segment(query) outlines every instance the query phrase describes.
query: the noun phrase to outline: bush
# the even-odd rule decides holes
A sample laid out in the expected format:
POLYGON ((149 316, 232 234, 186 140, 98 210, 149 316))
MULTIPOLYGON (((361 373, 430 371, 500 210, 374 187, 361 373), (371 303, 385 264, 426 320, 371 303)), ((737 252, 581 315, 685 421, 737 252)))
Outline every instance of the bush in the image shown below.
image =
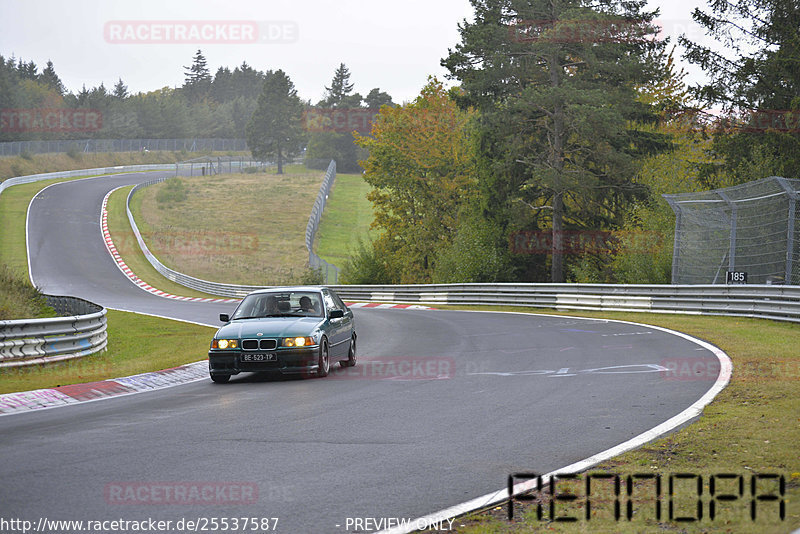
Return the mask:
POLYGON ((617 283, 636 284, 671 284, 673 248, 673 241, 675 222, 674 214, 666 202, 660 198, 657 202, 635 207, 620 236, 620 245, 611 265, 617 283))
POLYGON ((76 145, 72 145, 66 152, 67 156, 77 161, 81 160, 82 154, 82 153, 76 145))
POLYGON ((510 264, 507 247, 499 245, 496 238, 499 233, 489 222, 476 215, 469 215, 458 229, 456 236, 452 243, 441 251, 437 258, 433 276, 434 283, 457 283, 494 282, 510 279, 510 264))
POLYGON ((309 267, 301 274, 298 281, 298 285, 322 285, 324 282, 321 268, 314 269, 309 267))
POLYGON ((339 280, 341 284, 363 285, 366 284, 391 284, 392 280, 382 256, 376 249, 372 242, 366 242, 359 239, 355 249, 350 252, 350 257, 341 270, 339 280))
POLYGON ((180 203, 186 200, 188 195, 184 181, 179 178, 169 178, 160 186, 155 198, 160 205, 164 205, 171 206, 175 204, 180 203))
POLYGON ((47 306, 44 296, 26 280, 17 276, 5 265, 0 265, 0 320, 7 320, 36 318, 54 316, 53 308, 47 306))

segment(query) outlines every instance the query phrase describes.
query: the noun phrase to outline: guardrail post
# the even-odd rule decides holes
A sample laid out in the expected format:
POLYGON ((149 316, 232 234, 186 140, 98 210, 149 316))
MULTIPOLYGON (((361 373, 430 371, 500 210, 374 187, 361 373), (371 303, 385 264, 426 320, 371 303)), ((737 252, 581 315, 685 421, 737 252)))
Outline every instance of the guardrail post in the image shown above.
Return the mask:
POLYGON ((798 201, 798 195, 794 188, 790 186, 786 179, 781 177, 775 177, 777 181, 787 193, 789 200, 789 204, 787 228, 787 249, 784 284, 790 284, 794 281, 793 278, 794 243, 796 222, 796 208, 798 201))
POLYGON ((724 191, 717 191, 720 197, 724 200, 731 210, 731 214, 729 219, 730 225, 730 239, 728 261, 728 271, 735 271, 736 247, 737 223, 738 218, 737 215, 737 206, 724 191))

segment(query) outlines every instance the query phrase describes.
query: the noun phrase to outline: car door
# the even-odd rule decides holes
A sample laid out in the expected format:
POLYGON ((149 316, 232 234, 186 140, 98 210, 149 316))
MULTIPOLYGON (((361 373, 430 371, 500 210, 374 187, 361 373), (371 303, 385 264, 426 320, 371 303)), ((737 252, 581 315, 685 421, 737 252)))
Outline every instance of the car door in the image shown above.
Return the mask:
POLYGON ((330 290, 331 295, 334 302, 338 308, 344 310, 344 316, 341 321, 342 357, 346 357, 349 351, 350 341, 354 327, 354 317, 352 312, 341 299, 335 291, 330 290))
MULTIPOLYGON (((342 352, 347 350, 347 344, 342 342, 347 340, 347 331, 345 326, 346 312, 344 317, 338 318, 328 319, 329 329, 330 357, 335 361, 342 357, 342 352)), ((328 318, 331 311, 340 309, 344 311, 336 301, 331 292, 327 290, 323 290, 323 299, 324 299, 328 318)))

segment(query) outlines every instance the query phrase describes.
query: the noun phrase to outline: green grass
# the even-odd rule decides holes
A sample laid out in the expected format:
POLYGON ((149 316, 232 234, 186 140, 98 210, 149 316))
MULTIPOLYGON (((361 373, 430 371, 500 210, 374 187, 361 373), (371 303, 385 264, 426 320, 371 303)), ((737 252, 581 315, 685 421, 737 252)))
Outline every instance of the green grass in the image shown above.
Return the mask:
MULTIPOLYGON (((167 368, 203 359, 207 356, 208 343, 215 329, 183 322, 109 310, 108 315, 109 348, 106 352, 71 361, 12 369, 0 369, 0 393, 45 388, 68 384, 100 380, 167 368), (174 349, 179 346, 183 348, 179 352, 174 349)), ((31 199, 42 189, 50 184, 79 178, 58 179, 15 186, 7 189, 0 196, 0 264, 6 264, 9 271, 18 279, 28 280, 27 253, 25 238, 26 211, 31 199)))
POLYGON ((372 204, 367 200, 366 196, 371 189, 360 174, 337 174, 335 182, 327 202, 316 237, 315 250, 320 257, 341 268, 349 258, 349 254, 357 245, 359 238, 366 241, 370 236, 370 226, 374 219, 372 204))
MULTIPOLYGON (((761 534, 790 532, 800 526, 800 402, 800 331, 797 325, 766 320, 720 317, 598 312, 548 312, 549 313, 624 320, 661 326, 689 334, 717 345, 732 358, 734 369, 730 384, 705 409, 702 417, 691 425, 592 468, 590 472, 626 475, 641 473, 662 474, 665 484, 670 474, 691 473, 704 475, 705 520, 695 523, 671 522, 667 520, 667 498, 662 499, 662 521, 645 518, 617 522, 609 515, 599 515, 593 520, 582 519, 573 524, 536 520, 533 506, 521 507, 513 524, 505 520, 506 507, 455 520, 456 531, 470 534, 548 532, 662 532, 667 533, 728 532, 761 534), (786 476, 786 521, 777 520, 777 504, 758 503, 764 513, 755 523, 751 520, 746 496, 727 508, 727 512, 713 521, 709 519, 709 475, 722 473, 742 474, 749 483, 751 473, 776 473, 786 476)), ((564 515, 584 517, 582 502, 576 504, 558 503, 564 515)), ((477 309, 533 312, 526 308, 471 307, 477 309)))
POLYGON ((126 199, 133 186, 129 186, 117 190, 110 195, 107 206, 109 231, 115 246, 125 262, 135 275, 153 287, 174 295, 207 298, 222 298, 197 291, 171 281, 162 276, 150 263, 143 254, 132 230, 126 213, 126 199))
POLYGON ((74 180, 82 178, 61 178, 14 186, 3 191, 0 197, 0 264, 5 264, 15 275, 28 279, 27 251, 26 242, 26 216, 28 207, 31 200, 37 193, 49 185, 56 183, 74 180))
POLYGON ((124 312, 108 310, 108 349, 104 352, 78 359, 44 365, 29 366, 13 369, 0 369, 0 393, 55 387, 61 385, 89 382, 159 370, 201 360, 207 357, 208 346, 215 329, 187 323, 124 312))
POLYGON ((26 277, 21 277, 3 264, 0 264, 0 320, 10 320, 49 317, 56 315, 54 310, 48 306, 42 294, 32 286, 26 277))
POLYGON ((157 199, 169 185, 165 183, 145 188, 134 195, 131 209, 149 248, 163 264, 175 270, 201 279, 232 284, 259 285, 278 285, 299 283, 307 273, 308 255, 304 245, 305 228, 324 173, 317 171, 308 171, 300 166, 286 166, 286 174, 260 173, 230 174, 182 179, 185 199, 172 195, 173 201, 159 203, 157 199))

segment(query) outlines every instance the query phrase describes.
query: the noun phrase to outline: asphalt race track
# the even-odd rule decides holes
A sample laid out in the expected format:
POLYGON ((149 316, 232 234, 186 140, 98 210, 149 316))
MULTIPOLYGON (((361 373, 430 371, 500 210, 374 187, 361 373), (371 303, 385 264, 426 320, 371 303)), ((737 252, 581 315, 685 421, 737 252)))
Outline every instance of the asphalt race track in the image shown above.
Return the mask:
MULTIPOLYGON (((202 381, 158 391, 42 411, 0 417, 0 505, 3 517, 89 520, 118 519, 279 518, 276 532, 346 532, 347 518, 415 518, 503 487, 510 472, 549 472, 615 446, 678 414, 708 391, 716 377, 676 381, 662 370, 672 363, 716 360, 712 353, 685 339, 643 326, 560 317, 430 310, 356 309, 360 364, 348 372, 338 370, 326 379, 295 380, 243 373, 224 386, 202 381), (193 488, 204 485, 228 488, 209 499, 164 503, 154 487, 193 488)), ((182 302, 154 296, 134 286, 119 271, 104 247, 99 226, 100 204, 109 189, 153 178, 152 172, 82 180, 48 187, 32 202, 29 217, 29 245, 32 279, 47 293, 79 296, 106 306, 216 325, 218 313, 230 311, 234 305, 182 302)), ((202 360, 206 354, 186 354, 187 361, 202 360)))

